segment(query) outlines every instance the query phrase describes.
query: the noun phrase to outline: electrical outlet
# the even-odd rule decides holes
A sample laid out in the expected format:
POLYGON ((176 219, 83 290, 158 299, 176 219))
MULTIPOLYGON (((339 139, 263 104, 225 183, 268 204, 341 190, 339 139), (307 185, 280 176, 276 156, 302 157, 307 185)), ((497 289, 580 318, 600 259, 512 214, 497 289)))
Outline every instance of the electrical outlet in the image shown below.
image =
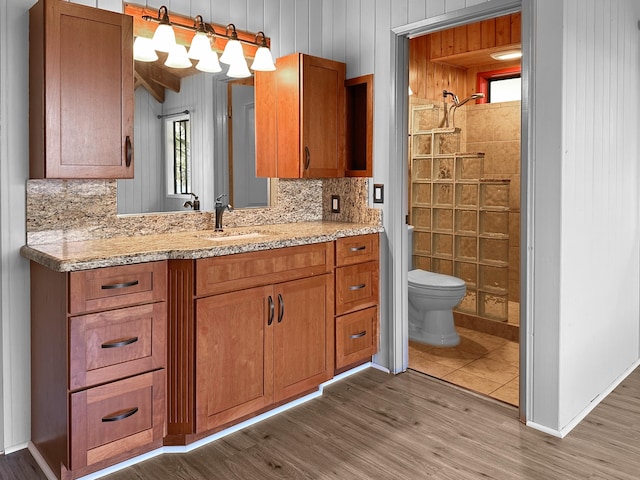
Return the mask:
POLYGON ((340 213, 340 199, 339 195, 332 195, 331 198, 331 213, 340 213))

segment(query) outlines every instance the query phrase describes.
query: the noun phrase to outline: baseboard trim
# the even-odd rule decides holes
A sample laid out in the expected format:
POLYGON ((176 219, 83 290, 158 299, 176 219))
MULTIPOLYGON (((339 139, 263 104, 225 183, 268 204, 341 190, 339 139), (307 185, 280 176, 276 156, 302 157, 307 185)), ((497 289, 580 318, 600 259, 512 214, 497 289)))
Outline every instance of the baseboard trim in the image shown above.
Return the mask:
POLYGON ((558 430, 547 427, 531 421, 526 422, 527 426, 559 438, 563 438, 569 434, 574 428, 586 418, 591 411, 596 407, 617 387, 640 365, 640 359, 638 359, 609 385, 607 389, 602 392, 593 399, 586 408, 585 408, 566 425, 558 430))

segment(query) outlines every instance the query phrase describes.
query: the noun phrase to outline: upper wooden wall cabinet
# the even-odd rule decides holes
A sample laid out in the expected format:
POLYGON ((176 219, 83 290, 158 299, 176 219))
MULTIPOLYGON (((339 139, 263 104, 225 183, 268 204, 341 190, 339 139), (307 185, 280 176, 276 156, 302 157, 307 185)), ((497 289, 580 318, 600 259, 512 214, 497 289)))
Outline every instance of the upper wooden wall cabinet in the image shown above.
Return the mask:
POLYGON ((29 82, 30 94, 30 178, 133 178, 133 121, 134 105, 133 82, 133 22, 130 16, 58 0, 40 0, 30 10, 29 82))
POLYGON ((276 59, 276 72, 255 72, 256 131, 261 133, 256 139, 256 173, 258 177, 287 178, 327 178, 349 176, 371 176, 372 102, 372 76, 361 77, 345 84, 346 67, 344 63, 298 53, 276 59), (352 114, 347 113, 349 107, 360 109, 352 114), (357 160, 349 154, 355 152, 357 160), (369 145, 360 145, 369 140, 369 145))

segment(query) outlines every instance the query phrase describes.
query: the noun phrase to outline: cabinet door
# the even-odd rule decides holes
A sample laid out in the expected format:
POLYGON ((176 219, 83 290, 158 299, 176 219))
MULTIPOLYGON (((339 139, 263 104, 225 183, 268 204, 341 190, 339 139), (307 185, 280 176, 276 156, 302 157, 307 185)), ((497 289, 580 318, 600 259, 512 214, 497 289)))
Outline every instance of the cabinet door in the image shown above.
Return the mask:
POLYGON ((62 1, 42 0, 31 10, 30 25, 30 135, 30 174, 32 178, 133 178, 132 151, 134 98, 133 93, 133 23, 130 16, 62 1))
POLYGON ((344 177, 345 131, 345 64, 312 56, 302 55, 302 107, 300 152, 301 166, 301 176, 307 178, 344 177))
POLYGON ((276 402, 302 394, 315 388, 333 375, 334 357, 333 296, 332 282, 333 276, 329 274, 279 284, 274 287, 274 297, 276 301, 276 313, 274 339, 274 401, 276 402))
POLYGON ((267 286, 203 298, 196 301, 196 432, 204 432, 246 416, 271 404, 273 400, 273 327, 268 324, 273 322, 275 307, 271 287, 267 286))

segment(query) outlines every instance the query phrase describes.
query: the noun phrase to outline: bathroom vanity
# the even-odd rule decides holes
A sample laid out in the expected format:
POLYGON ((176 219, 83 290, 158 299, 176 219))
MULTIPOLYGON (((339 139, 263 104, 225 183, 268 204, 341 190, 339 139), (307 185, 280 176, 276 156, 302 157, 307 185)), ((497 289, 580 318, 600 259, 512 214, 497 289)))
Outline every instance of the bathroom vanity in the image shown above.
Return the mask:
POLYGON ((368 361, 378 348, 378 297, 379 225, 311 222, 230 229, 224 232, 186 232, 22 247, 22 255, 31 260, 32 330, 32 443, 59 478, 76 478, 164 445, 186 445, 312 392, 336 374, 368 361))

